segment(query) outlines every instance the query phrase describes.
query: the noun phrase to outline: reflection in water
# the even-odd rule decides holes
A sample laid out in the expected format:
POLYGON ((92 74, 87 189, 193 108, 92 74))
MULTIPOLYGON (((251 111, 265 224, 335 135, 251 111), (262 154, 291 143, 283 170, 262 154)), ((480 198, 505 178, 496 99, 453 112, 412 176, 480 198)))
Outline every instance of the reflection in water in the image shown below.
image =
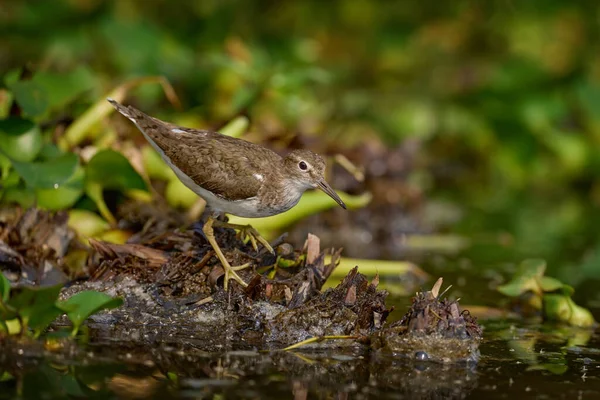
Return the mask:
POLYGON ((557 335, 557 329, 545 334, 545 326, 513 326, 503 323, 495 326, 489 324, 481 350, 482 357, 479 364, 448 364, 434 363, 419 355, 410 359, 367 351, 359 347, 330 350, 295 352, 242 350, 207 353, 188 341, 175 345, 149 343, 145 346, 137 346, 130 343, 97 342, 79 350, 72 348, 67 352, 44 354, 40 350, 7 346, 0 341, 0 399, 13 398, 18 395, 24 399, 103 398, 135 399, 154 398, 166 399, 174 398, 215 399, 220 398, 303 399, 439 399, 488 398, 535 398, 559 393, 566 398, 592 398, 600 395, 600 354, 598 337, 592 334, 586 343, 557 335))
POLYGON ((7 352, 1 359, 3 367, 13 378, 1 384, 3 396, 11 397, 17 394, 27 399, 48 398, 108 398, 114 396, 125 399, 190 397, 195 398, 212 398, 219 394, 228 398, 249 397, 268 399, 291 398, 297 399, 320 398, 346 399, 349 394, 374 395, 390 398, 400 397, 419 398, 461 398, 476 386, 475 368, 468 365, 445 365, 379 356, 369 356, 357 348, 339 353, 323 352, 300 353, 239 351, 216 355, 187 349, 183 351, 171 348, 155 349, 96 349, 92 349, 81 358, 67 362, 64 358, 50 355, 43 359, 32 358, 23 365, 23 359, 7 352), (113 363, 120 358, 128 363, 113 363), (113 362, 101 362, 113 358, 113 362))

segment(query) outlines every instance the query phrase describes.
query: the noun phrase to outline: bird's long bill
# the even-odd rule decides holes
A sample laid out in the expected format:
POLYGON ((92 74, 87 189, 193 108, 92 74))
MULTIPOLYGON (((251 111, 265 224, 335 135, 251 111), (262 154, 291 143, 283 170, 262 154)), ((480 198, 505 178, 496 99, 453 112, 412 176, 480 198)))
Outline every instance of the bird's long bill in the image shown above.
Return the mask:
POLYGON ((345 204, 338 195, 325 180, 320 180, 318 183, 318 188, 320 189, 327 194, 337 202, 341 207, 345 209, 347 208, 345 204))

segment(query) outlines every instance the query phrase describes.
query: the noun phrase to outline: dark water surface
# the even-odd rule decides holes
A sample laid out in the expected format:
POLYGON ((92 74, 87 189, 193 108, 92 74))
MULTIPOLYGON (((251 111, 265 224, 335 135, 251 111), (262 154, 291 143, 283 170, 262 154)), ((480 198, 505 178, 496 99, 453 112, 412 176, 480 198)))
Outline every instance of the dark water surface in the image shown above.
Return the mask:
POLYGON ((289 398, 301 399, 308 398, 328 399, 369 398, 399 399, 404 398, 442 399, 479 398, 539 398, 590 399, 600 397, 600 337, 589 332, 576 330, 558 333, 538 325, 528 326, 503 322, 486 324, 485 342, 481 345, 481 361, 476 365, 442 365, 402 358, 367 353, 357 348, 332 351, 280 352, 259 352, 252 349, 206 353, 200 350, 202 344, 192 341, 183 346, 155 345, 138 347, 125 342, 99 340, 88 345, 86 355, 73 360, 26 357, 9 361, 14 372, 17 367, 19 378, 0 383, 0 398, 14 398, 19 389, 24 398, 197 398, 201 399, 238 398, 274 399, 289 398))

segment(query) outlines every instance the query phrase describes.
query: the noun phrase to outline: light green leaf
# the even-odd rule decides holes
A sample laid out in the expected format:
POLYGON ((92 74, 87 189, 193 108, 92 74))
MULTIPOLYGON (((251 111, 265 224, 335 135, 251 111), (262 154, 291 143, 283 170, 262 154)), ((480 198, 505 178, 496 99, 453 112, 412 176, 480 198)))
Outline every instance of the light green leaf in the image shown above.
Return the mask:
POLYGON ((93 314, 101 310, 117 308, 123 304, 123 300, 120 298, 114 298, 104 293, 93 291, 83 291, 73 296, 59 305, 66 313, 74 326, 73 335, 75 335, 85 320, 93 314))
POLYGON ((72 153, 65 153, 64 155, 47 161, 26 163, 13 161, 13 166, 20 176, 24 179, 28 186, 34 189, 45 189, 52 188, 56 189, 70 179, 75 173, 78 163, 78 158, 76 154, 72 153))
POLYGON ((67 181, 55 188, 43 189, 37 189, 35 192, 38 206, 45 209, 54 210, 59 210, 68 208, 74 205, 84 192, 84 178, 85 174, 83 169, 79 165, 75 171, 75 172, 67 181))
POLYGON ((229 122, 222 128, 219 131, 221 134, 232 137, 237 138, 241 137, 247 130, 249 125, 249 119, 245 116, 238 116, 229 122))
POLYGON ((42 147, 42 137, 38 126, 31 121, 24 119, 12 117, 4 120, 0 120, 0 152, 10 159, 21 162, 29 162, 34 160, 42 147))
POLYGON ((69 211, 69 218, 68 225, 77 232, 77 233, 86 237, 93 237, 109 229, 110 225, 97 214, 91 211, 85 210, 74 209, 69 211))
POLYGON ((542 277, 544 275, 547 265, 545 260, 541 259, 527 259, 522 261, 515 276, 515 277, 536 278, 542 277))
POLYGON ((541 287, 544 292, 553 292, 557 290, 562 289, 564 285, 563 283, 556 279, 551 277, 544 276, 539 279, 539 283, 541 287))
POLYGON ((170 180, 167 185, 165 191, 165 197, 169 205, 176 208, 188 209, 194 204, 198 201, 198 195, 192 191, 186 186, 178 179, 170 180))
POLYGON ((156 179, 168 181, 178 179, 172 169, 164 162, 159 154, 149 145, 143 147, 141 151, 144 164, 144 167, 148 177, 152 179, 156 179))

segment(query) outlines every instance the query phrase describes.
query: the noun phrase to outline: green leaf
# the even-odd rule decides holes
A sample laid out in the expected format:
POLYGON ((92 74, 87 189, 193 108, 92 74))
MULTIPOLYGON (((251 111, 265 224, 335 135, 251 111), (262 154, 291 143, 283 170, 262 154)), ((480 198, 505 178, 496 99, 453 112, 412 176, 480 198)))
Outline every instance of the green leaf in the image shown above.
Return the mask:
POLYGON ((9 175, 12 163, 11 162, 9 158, 2 153, 0 153, 0 181, 2 181, 3 187, 6 183, 5 180, 9 175))
POLYGON ((21 314, 25 313, 29 315, 39 307, 43 308, 52 306, 56 301, 63 284, 61 284, 51 286, 41 287, 24 286, 14 290, 16 293, 9 299, 8 304, 18 310, 21 314))
POLYGON ((541 259, 527 259, 522 261, 515 276, 516 277, 521 277, 532 278, 536 277, 538 278, 543 276, 545 272, 547 264, 545 260, 541 259))
POLYGON ((232 137, 237 138, 241 137, 247 130, 249 125, 249 119, 245 116, 238 116, 229 122, 222 128, 219 131, 221 134, 232 137))
POLYGON ((174 179, 169 181, 166 187, 165 192, 165 197, 168 203, 172 207, 177 208, 188 209, 194 204, 198 201, 199 196, 186 186, 178 179, 174 179))
POLYGON ((64 311, 56 306, 53 302, 52 304, 48 304, 48 307, 44 307, 42 312, 41 308, 36 309, 36 312, 32 313, 28 321, 28 325, 34 332, 34 337, 39 337, 58 316, 64 314, 64 311))
POLYGON ((5 371, 0 375, 0 382, 4 382, 9 381, 14 379, 14 376, 9 373, 5 371))
POLYGON ((45 91, 49 108, 56 109, 64 107, 84 92, 93 88, 95 80, 93 75, 88 68, 81 66, 76 69, 68 73, 56 73, 44 71, 37 72, 31 80, 45 91))
POLYGON ((56 303, 60 291, 63 285, 58 283, 58 285, 43 287, 32 287, 28 286, 19 288, 14 290, 15 294, 10 298, 7 304, 15 310, 21 318, 23 322, 23 328, 27 328, 32 322, 34 330, 38 332, 46 328, 48 324, 56 318, 56 303), (48 323, 47 317, 54 316, 48 323))
POLYGON ((570 299, 572 309, 572 313, 569 322, 569 324, 573 326, 584 327, 593 327, 596 323, 592 314, 589 310, 576 304, 570 299))
POLYGON ((45 113, 49 106, 47 93, 43 86, 32 80, 25 80, 12 83, 9 87, 13 93, 17 102, 26 115, 33 117, 39 116, 45 113))
POLYGON ((122 154, 112 150, 108 149, 97 152, 86 166, 86 179, 85 190, 87 194, 95 203, 101 214, 109 223, 114 224, 115 219, 104 201, 103 192, 104 189, 114 189, 124 191, 128 191, 132 189, 147 190, 146 185, 144 180, 135 170, 128 161, 122 154))
POLYGON ((529 290, 531 286, 529 280, 517 279, 513 279, 513 280, 503 285, 498 286, 497 290, 501 293, 507 296, 512 297, 518 297, 529 290))
POLYGON ((564 284, 555 278, 544 276, 539 279, 539 283, 541 287, 544 292, 553 292, 563 288, 564 284))
POLYGON ((15 203, 20 205, 25 208, 28 208, 34 205, 35 201, 35 196, 34 191, 28 188, 21 186, 12 186, 8 187, 3 184, 4 188, 0 191, 2 203, 10 204, 15 203))
POLYGON ((8 279, 3 275, 5 274, 0 273, 0 298, 2 302, 2 303, 6 304, 9 298, 10 294, 10 283, 8 279))
POLYGON ((83 210, 75 209, 69 211, 69 218, 68 225, 77 232, 77 233, 86 237, 93 237, 109 229, 109 224, 97 214, 88 210, 83 210))
POLYGON ((568 322, 571 317, 572 311, 570 304, 570 299, 566 296, 562 294, 548 294, 543 297, 544 308, 543 306, 544 316, 545 319, 551 321, 568 322))
POLYGON ((75 172, 67 181, 55 188, 45 189, 37 189, 35 192, 38 206, 45 209, 54 210, 59 210, 68 208, 74 205, 84 192, 84 179, 85 175, 83 167, 77 166, 75 172))
POLYGON ((14 68, 16 69, 9 70, 4 76, 4 84, 8 87, 9 87, 13 84, 18 81, 22 73, 22 69, 20 68, 14 68))
POLYGON ((74 326, 73 335, 75 335, 83 323, 88 317, 97 312, 104 309, 111 309, 116 308, 122 305, 123 301, 121 298, 114 298, 102 292, 90 291, 83 291, 60 303, 59 307, 64 310, 74 326))
POLYGON ((42 148, 42 137, 38 126, 31 121, 19 118, 12 117, 4 120, 0 120, 0 152, 12 160, 23 162, 29 162, 34 160, 42 148))
POLYGON ((97 152, 89 162, 86 167, 87 181, 97 183, 101 185, 103 189, 114 189, 121 190, 138 189, 143 190, 147 189, 143 178, 136 172, 127 159, 121 153, 108 149, 97 152))
POLYGON ((58 189, 63 184, 71 178, 74 174, 78 165, 78 156, 73 153, 67 153, 56 158, 47 161, 26 163, 20 162, 13 162, 13 166, 20 176, 24 179, 28 186, 34 189, 50 189, 48 188, 58 189))

